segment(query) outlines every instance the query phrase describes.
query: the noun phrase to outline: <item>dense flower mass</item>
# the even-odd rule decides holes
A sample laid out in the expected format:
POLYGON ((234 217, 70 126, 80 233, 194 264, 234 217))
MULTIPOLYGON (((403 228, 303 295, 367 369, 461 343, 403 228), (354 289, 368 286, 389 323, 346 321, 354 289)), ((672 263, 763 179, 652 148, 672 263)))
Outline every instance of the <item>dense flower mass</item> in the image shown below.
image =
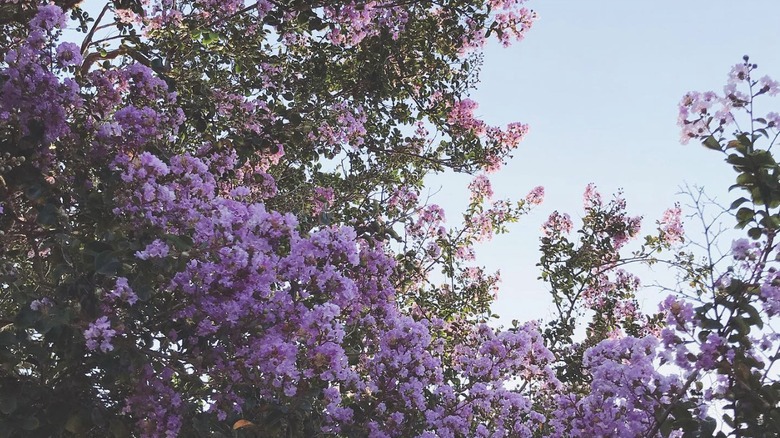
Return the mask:
POLYGON ((559 397, 561 407, 553 422, 560 436, 586 437, 601 436, 642 436, 653 427, 655 420, 655 412, 664 405, 663 395, 675 393, 683 384, 682 380, 675 375, 667 376, 657 370, 658 339, 652 336, 643 338, 628 337, 621 339, 604 341, 588 351, 583 361, 584 366, 588 367, 592 381, 589 395, 579 400, 571 395, 563 395, 559 397))
POLYGON ((75 111, 83 105, 83 100, 79 94, 79 84, 71 77, 60 77, 67 67, 79 62, 80 55, 72 43, 65 42, 57 44, 55 39, 67 22, 67 18, 61 9, 55 6, 44 6, 29 23, 29 32, 26 38, 3 51, 4 59, 3 79, 0 83, 0 120, 6 126, 14 126, 30 146, 36 149, 33 154, 39 165, 45 168, 51 165, 49 152, 37 145, 39 139, 45 142, 52 142, 71 133, 69 122, 75 111), (52 56, 52 47, 56 47, 56 56, 52 56))
POLYGON ((754 78, 757 67, 746 60, 732 69, 724 93, 688 93, 679 107, 683 141, 695 139, 728 155, 746 195, 733 203, 739 228, 747 228, 747 237, 734 240, 727 256, 702 263, 679 245, 686 241, 680 205, 665 211, 655 234, 638 240, 642 218, 630 215, 621 194, 608 201, 591 184, 585 189, 583 215, 554 212, 542 226, 540 272, 553 295, 554 317, 495 329, 489 322, 501 275, 474 265, 477 244, 502 233, 545 198, 538 186, 518 201, 496 198, 487 173, 497 171, 529 130, 522 122, 496 128, 477 117, 478 104, 467 96, 480 66, 478 49, 493 35, 503 44, 522 38, 537 16, 518 0, 383 2, 170 1, 108 2, 94 18, 72 2, 0 1, 0 358, 0 431, 9 436, 198 436, 470 437, 715 436, 766 436, 779 428, 776 318, 780 312, 780 279, 777 274, 778 166, 759 138, 772 139, 780 124, 777 112, 759 118, 751 112, 753 98, 778 95, 778 83, 769 77, 754 78), (422 194, 425 176, 447 169, 472 174, 469 203, 459 224, 422 194), (635 262, 679 268, 683 286, 648 315, 640 305, 641 280, 629 267, 635 262), (725 126, 752 126, 727 142, 725 126), (65 41, 65 28, 84 33, 83 41, 65 41), (718 423, 708 407, 714 404, 728 411, 718 423), (746 109, 753 124, 736 123, 746 109), (670 261, 658 255, 674 247, 670 261))
MULTIPOLYGON (((468 5, 472 13, 494 7, 502 12, 478 18, 458 7, 385 7, 375 2, 352 2, 312 9, 288 9, 271 1, 250 5, 240 2, 144 2, 126 9, 107 5, 93 24, 82 11, 26 2, 14 3, 12 21, 0 21, 14 37, 1 42, 0 139, 18 173, 3 175, 16 195, 3 203, 4 222, 17 236, 28 232, 27 223, 41 228, 32 241, 7 240, 3 250, 31 245, 29 258, 3 271, 4 284, 34 285, 26 268, 67 258, 62 270, 48 271, 59 287, 37 285, 21 311, 48 327, 37 333, 58 333, 56 360, 82 356, 87 389, 61 391, 84 394, 83 405, 113 419, 87 426, 76 407, 35 426, 45 433, 123 430, 138 436, 191 436, 205 429, 217 431, 243 416, 263 425, 267 415, 291 433, 354 436, 418 436, 511 435, 535 430, 543 420, 527 391, 512 386, 520 380, 541 389, 555 381, 541 337, 533 324, 502 332, 474 322, 474 311, 453 307, 451 316, 418 306, 408 315, 406 300, 450 250, 473 251, 470 246, 528 209, 501 201, 484 211, 481 219, 452 234, 443 227, 444 211, 419 201, 421 177, 442 163, 457 170, 496 169, 526 131, 524 125, 482 129, 467 107, 459 117, 430 115, 429 124, 445 127, 452 141, 470 141, 470 135, 484 137, 469 158, 435 146, 422 120, 415 122, 415 136, 386 146, 387 126, 412 124, 406 119, 429 109, 402 107, 402 102, 444 91, 452 101, 471 102, 451 92, 445 81, 469 76, 465 42, 453 51, 448 42, 420 40, 453 62, 453 72, 432 75, 422 66, 410 76, 404 64, 421 55, 417 42, 427 15, 444 35, 487 35, 487 25, 502 29, 501 38, 526 31, 533 16, 516 2, 468 5), (361 70, 377 61, 333 54, 387 43, 394 51, 378 64, 392 67, 378 83, 354 82, 376 74, 361 70), (401 265, 380 233, 401 238, 392 227, 397 222, 406 237, 426 248, 422 257, 401 265), (237 51, 228 68, 210 69, 222 43, 241 44, 248 37, 259 60, 237 51), (270 52, 257 51, 271 28, 299 72, 292 71, 270 52), (381 199, 386 188, 393 188, 387 210, 375 212, 366 226, 357 199, 381 199), (380 81, 407 81, 424 74, 431 85, 397 86, 406 93, 390 97, 380 81), (88 33, 82 44, 60 40, 73 17, 88 33), (309 74, 316 64, 337 81, 312 90, 309 74), (347 177, 315 165, 320 155, 335 162, 346 158, 347 177), (376 109, 375 101, 396 100, 393 118, 376 109), (113 27, 120 35, 98 41, 93 31, 113 27), (182 44, 190 44, 200 55, 180 58, 182 44), (396 286, 403 277, 413 278, 402 296, 396 286), (306 419, 295 433, 292 418, 306 419), (409 186, 391 179, 405 173, 409 186), (394 154, 417 158, 399 162, 394 154)), ((455 276, 469 288, 492 290, 497 277, 460 264, 455 276)), ((58 387, 43 368, 35 368, 36 392, 56 401, 58 387)), ((11 348, 17 353, 44 340, 33 334, 11 348)), ((485 178, 478 204, 491 195, 485 178)), ((536 189, 527 203, 541 203, 541 189, 536 189)), ((14 379, 3 374, 3 390, 14 379)), ((21 397, 14 405, 29 407, 21 397)))
MULTIPOLYGON (((115 213, 136 221, 136 226, 160 227, 166 234, 191 234, 192 243, 182 269, 171 280, 152 287, 178 297, 182 305, 172 316, 174 322, 181 321, 169 349, 199 352, 190 374, 208 376, 210 387, 248 385, 268 400, 296 400, 318 387, 328 402, 321 419, 326 431, 346 433, 366 427, 370 434, 409 436, 417 427, 446 436, 457 436, 471 424, 489 421, 492 407, 502 406, 503 415, 497 424, 504 433, 534 428, 524 420, 532 403, 503 385, 511 378, 555 382, 547 363, 551 358, 532 324, 515 332, 497 332, 485 325, 474 327, 464 343, 454 346, 454 356, 432 337, 432 329, 459 332, 463 328, 451 328, 441 319, 417 321, 402 314, 396 305, 389 277, 394 264, 380 247, 372 248, 349 228, 327 227, 304 238, 295 231, 297 224, 295 217, 267 211, 262 204, 248 204, 219 195, 213 180, 225 158, 213 156, 206 160, 186 156, 172 157, 170 167, 155 156, 146 153, 133 160, 123 159, 122 178, 128 189, 115 213), (455 385, 441 373, 447 360, 468 386, 455 385), (419 426, 402 420, 410 408, 425 415, 419 426), (372 420, 366 424, 355 424, 355 403, 372 420), (361 342, 345 344, 347 333, 361 333, 361 342), (457 394, 467 387, 472 395, 468 401, 460 400, 457 394), (205 351, 197 346, 220 339, 219 344, 205 351), (428 390, 437 394, 435 405, 426 396, 428 390)), ((162 397, 169 389, 164 382, 179 373, 171 363, 161 378, 145 375, 146 384, 137 388, 132 400, 162 397)), ((146 413, 147 405, 129 403, 127 410, 142 417, 180 418, 179 406, 157 407, 154 414, 146 413)), ((246 402, 239 396, 215 395, 211 409, 223 417, 246 402)), ((157 239, 136 255, 142 259, 169 257, 169 247, 157 239)), ((90 340, 102 333, 103 345, 110 347, 111 333, 91 327, 84 334, 90 340)), ((127 283, 121 278, 111 296, 124 296, 127 283)), ((107 327, 108 316, 102 316, 98 328, 107 327)), ((158 428, 154 430, 178 433, 178 428, 158 428)))

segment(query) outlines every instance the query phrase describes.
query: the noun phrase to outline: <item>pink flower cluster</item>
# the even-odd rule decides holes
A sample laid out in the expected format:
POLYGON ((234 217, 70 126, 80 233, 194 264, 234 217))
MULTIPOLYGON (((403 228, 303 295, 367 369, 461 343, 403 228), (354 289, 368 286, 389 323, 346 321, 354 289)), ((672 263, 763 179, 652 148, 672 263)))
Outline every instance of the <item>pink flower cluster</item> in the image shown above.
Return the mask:
POLYGON ((334 126, 327 122, 325 122, 317 128, 317 132, 309 134, 310 139, 325 143, 326 145, 335 146, 337 151, 339 150, 341 145, 346 144, 352 146, 356 151, 364 142, 366 116, 361 105, 351 107, 349 103, 345 102, 339 102, 330 107, 336 118, 334 126))
POLYGON ((586 188, 583 198, 584 202, 584 207, 589 216, 593 216, 592 220, 598 222, 600 221, 604 223, 597 223, 598 236, 610 238, 615 250, 618 250, 626 244, 629 240, 638 236, 641 229, 641 217, 631 217, 626 214, 626 203, 620 192, 609 203, 604 204, 601 196, 593 184, 589 184, 586 188))
POLYGON ((554 211, 548 218, 546 222, 542 226, 542 233, 546 236, 553 236, 559 232, 566 233, 572 232, 573 224, 570 217, 567 213, 561 213, 554 211))
POLYGON ((530 192, 526 195, 525 199, 529 204, 534 206, 543 204, 545 193, 544 187, 540 186, 537 186, 530 192))
POLYGON ((334 44, 348 46, 356 46, 366 38, 377 35, 383 30, 390 32, 393 38, 397 39, 403 30, 408 19, 408 12, 402 7, 371 0, 366 2, 349 1, 337 6, 326 6, 324 10, 326 19, 332 20, 337 23, 327 34, 328 40, 334 44))
POLYGON ((333 204, 334 198, 334 193, 333 189, 329 188, 320 187, 316 187, 314 190, 314 196, 312 199, 314 206, 313 212, 315 215, 327 210, 328 207, 333 204))
MULTIPOLYGON (((474 112, 478 107, 477 103, 471 99, 466 98, 448 104, 447 111, 447 120, 452 130, 451 135, 456 137, 467 135, 487 138, 487 142, 485 146, 483 170, 489 173, 497 171, 501 168, 505 159, 511 150, 515 149, 524 138, 529 129, 527 125, 519 122, 511 123, 504 129, 488 125, 483 121, 475 117, 474 112)), ((434 95, 431 100, 435 104, 441 99, 441 95, 434 95)))
POLYGON ((128 283, 128 279, 124 277, 117 278, 115 288, 107 293, 106 298, 112 303, 123 301, 132 306, 137 302, 138 298, 134 291, 130 287, 128 283))
MULTIPOLYGON (((728 76, 728 83, 724 86, 722 96, 712 91, 704 92, 689 92, 682 98, 679 107, 678 125, 682 128, 681 135, 681 143, 686 144, 692 139, 703 140, 711 136, 718 136, 724 132, 726 127, 735 123, 735 111, 744 107, 755 98, 760 95, 776 96, 780 91, 780 82, 774 80, 768 76, 764 76, 757 80, 753 79, 753 71, 758 67, 745 57, 745 62, 733 66, 728 76)), ((776 130, 780 128, 776 113, 769 113, 763 118, 751 113, 755 120, 762 120, 765 127, 776 130)))
MULTIPOLYGON (((487 32, 495 33, 504 47, 511 45, 513 41, 519 41, 523 39, 526 33, 532 26, 538 16, 535 11, 520 7, 526 0, 489 0, 488 5, 493 14, 493 21, 489 26, 487 32)), ((469 32, 461 40, 462 47, 461 54, 466 52, 484 47, 488 36, 485 29, 477 28, 475 20, 465 18, 464 23, 469 32)))
POLYGON ((485 199, 489 200, 493 197, 493 192, 490 181, 484 173, 477 176, 469 183, 470 199, 472 203, 481 202, 485 199))
POLYGON ((486 126, 484 122, 474 117, 474 112, 478 107, 478 103, 470 99, 462 99, 462 100, 454 102, 449 110, 447 118, 449 124, 460 129, 471 132, 473 135, 480 136, 486 132, 486 126))
POLYGON ((681 217, 682 213, 681 207, 679 205, 675 205, 675 207, 665 211, 661 219, 658 223, 661 231, 661 238, 664 243, 669 246, 682 243, 684 239, 684 231, 681 217))
POLYGON ((492 10, 496 11, 495 16, 495 21, 493 25, 500 41, 504 47, 508 47, 513 41, 521 41, 524 37, 526 32, 531 29, 534 22, 538 17, 537 13, 532 10, 520 7, 526 0, 490 0, 489 2, 492 10))

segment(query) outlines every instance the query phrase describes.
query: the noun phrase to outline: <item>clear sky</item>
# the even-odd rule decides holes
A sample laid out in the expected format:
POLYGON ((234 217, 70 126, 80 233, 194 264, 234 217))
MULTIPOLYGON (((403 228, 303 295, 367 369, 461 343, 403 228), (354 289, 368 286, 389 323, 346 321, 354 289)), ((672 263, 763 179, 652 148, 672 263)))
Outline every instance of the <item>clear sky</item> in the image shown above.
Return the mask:
MULTIPOLYGON (((759 65, 759 72, 780 79, 780 1, 670 0, 641 1, 637 0, 531 0, 526 4, 541 16, 524 40, 505 50, 496 43, 487 48, 479 89, 471 96, 481 104, 476 114, 492 125, 519 121, 530 124, 530 132, 507 167, 491 177, 497 197, 522 198, 534 186, 543 185, 547 191, 545 202, 536 212, 512 226, 512 231, 479 248, 477 260, 492 269, 501 269, 503 282, 495 308, 504 322, 548 317, 549 300, 544 286, 537 278, 539 227, 552 210, 567 211, 576 219, 580 216, 584 186, 593 181, 605 196, 623 187, 631 214, 645 216, 645 230, 650 231, 665 209, 684 198, 676 195, 683 183, 702 185, 726 204, 738 196, 725 192, 736 176, 719 154, 694 143, 680 146, 676 107, 686 91, 722 91, 729 69, 747 54, 759 65)), ((469 178, 447 176, 431 180, 430 188, 444 187, 433 200, 446 208, 453 223, 468 200, 464 187, 469 178)))

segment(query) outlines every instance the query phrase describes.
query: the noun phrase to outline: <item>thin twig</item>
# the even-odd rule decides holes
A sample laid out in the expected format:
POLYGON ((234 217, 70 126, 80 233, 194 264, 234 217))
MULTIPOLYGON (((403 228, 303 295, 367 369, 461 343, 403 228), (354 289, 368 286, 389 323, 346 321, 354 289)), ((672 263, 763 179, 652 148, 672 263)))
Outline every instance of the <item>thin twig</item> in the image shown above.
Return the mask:
POLYGON ((97 29, 100 22, 109 8, 109 3, 106 3, 95 21, 91 29, 85 38, 80 49, 82 57, 85 55, 87 50, 90 45, 95 32, 97 29))

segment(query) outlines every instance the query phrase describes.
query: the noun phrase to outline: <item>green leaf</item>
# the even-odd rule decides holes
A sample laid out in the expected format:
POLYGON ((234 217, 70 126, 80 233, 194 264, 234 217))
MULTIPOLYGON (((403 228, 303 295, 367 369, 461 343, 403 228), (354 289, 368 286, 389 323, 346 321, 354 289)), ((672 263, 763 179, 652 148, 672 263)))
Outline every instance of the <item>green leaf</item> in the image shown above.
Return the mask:
POLYGON ((732 154, 727 157, 726 162, 735 166, 736 169, 740 170, 744 170, 747 164, 749 164, 749 160, 746 158, 737 154, 732 154))
POLYGON ((722 326, 721 322, 716 319, 706 318, 705 318, 701 320, 701 327, 705 329, 713 329, 717 330, 722 328, 722 326))
POLYGON ((45 193, 43 187, 39 184, 34 184, 30 186, 25 190, 25 195, 30 201, 35 201, 41 197, 45 193))
POLYGON ((207 31, 202 33, 202 43, 205 45, 209 45, 219 40, 219 34, 209 31, 207 31))
POLYGON ((763 321, 758 311, 755 307, 748 303, 748 304, 743 305, 743 308, 749 316, 745 319, 748 324, 757 326, 759 329, 763 328, 763 321))
POLYGON ((22 329, 26 329, 32 327, 40 318, 40 314, 37 312, 30 309, 29 304, 21 308, 17 314, 14 320, 14 324, 17 328, 22 329))
POLYGON ((184 251, 191 249, 194 243, 193 239, 189 236, 183 235, 167 234, 163 236, 167 242, 167 243, 171 244, 177 249, 184 251))
POLYGON ((750 139, 745 133, 742 133, 737 135, 737 139, 740 143, 743 146, 747 148, 747 147, 751 147, 753 143, 750 139))
POLYGON ((148 301, 151 297, 152 293, 152 289, 151 287, 142 285, 134 288, 134 291, 139 300, 143 302, 148 301))
POLYGON ((326 28, 327 26, 322 20, 319 16, 315 15, 310 18, 308 23, 309 31, 320 31, 326 28))
POLYGON ((737 184, 744 187, 753 184, 755 181, 754 175, 750 173, 745 172, 738 175, 736 181, 737 184))
POLYGON ((776 162, 775 161, 770 153, 766 151, 761 150, 751 154, 754 163, 762 167, 769 168, 776 166, 776 162))
POLYGON ((732 320, 736 329, 740 335, 745 336, 750 333, 750 327, 743 318, 737 315, 738 316, 734 316, 732 320))
POLYGON ((701 427, 702 435, 700 436, 707 437, 712 436, 717 428, 717 422, 713 417, 708 417, 701 421, 701 427))
POLYGON ((161 58, 153 58, 151 62, 151 67, 154 71, 159 73, 160 72, 165 68, 163 59, 161 58))
POLYGON ((35 430, 40 426, 40 422, 37 418, 33 416, 34 417, 29 417, 24 420, 22 424, 22 429, 30 431, 35 430))
POLYGON ((51 203, 47 203, 38 209, 38 213, 36 219, 39 224, 45 226, 51 226, 57 223, 57 210, 55 206, 51 203))
POLYGON ((131 436, 129 431, 125 424, 121 420, 117 419, 112 419, 109 423, 109 429, 114 437, 115 438, 128 438, 131 436))
POLYGON ((86 422, 83 414, 79 412, 71 416, 67 421, 64 426, 65 430, 72 433, 77 435, 81 434, 85 432, 87 428, 86 422))
POLYGON ((731 203, 730 209, 735 209, 744 203, 749 201, 748 199, 744 197, 740 197, 740 198, 731 203))
POLYGON ((708 136, 702 143, 704 146, 710 149, 717 150, 721 150, 721 146, 717 139, 716 140, 714 136, 708 136))
POLYGON ((739 209, 736 215, 737 221, 743 226, 754 219, 755 213, 752 209, 743 207, 739 209))
POLYGON ((670 436, 672 430, 672 426, 671 422, 667 419, 661 424, 660 431, 661 435, 665 438, 670 436))
POLYGON ((751 195, 752 201, 755 205, 762 206, 760 205, 765 205, 766 203, 764 199, 763 192, 760 187, 755 187, 751 190, 751 195))
POLYGON ((0 395, 0 412, 6 415, 9 415, 15 411, 17 407, 17 399, 15 394, 9 392, 4 394, 0 395))
POLYGON ((118 258, 114 256, 114 251, 108 250, 97 254, 95 258, 95 272, 100 274, 112 276, 118 273, 121 267, 121 263, 118 258))

